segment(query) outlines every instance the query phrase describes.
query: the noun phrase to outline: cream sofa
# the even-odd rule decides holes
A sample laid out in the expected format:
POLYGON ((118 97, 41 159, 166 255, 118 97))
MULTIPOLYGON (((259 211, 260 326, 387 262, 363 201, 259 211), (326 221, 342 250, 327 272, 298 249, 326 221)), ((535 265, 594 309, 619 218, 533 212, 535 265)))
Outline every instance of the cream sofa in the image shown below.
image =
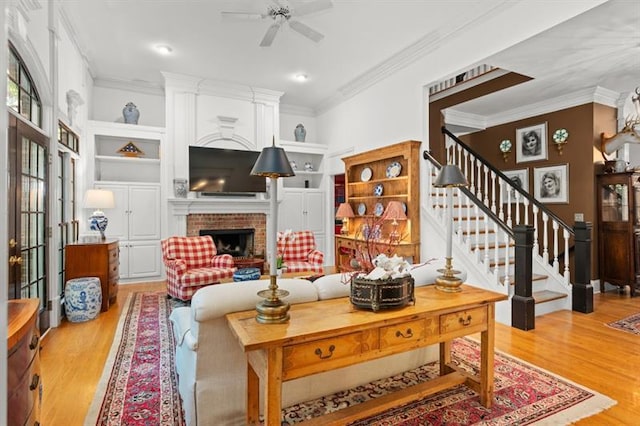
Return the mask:
MULTIPOLYGON (((187 426, 245 425, 246 384, 246 356, 228 327, 225 317, 227 313, 254 309, 257 302, 263 300, 255 293, 268 287, 268 279, 233 283, 217 284, 200 289, 194 294, 190 307, 175 308, 170 317, 176 340, 176 367, 179 385, 187 426)), ((288 406, 342 390, 405 371, 436 359, 438 354, 436 345, 344 368, 286 382, 283 388, 283 406, 288 406)), ((349 284, 343 284, 342 274, 332 274, 320 278, 313 282, 301 279, 278 279, 278 286, 290 292, 286 300, 292 304, 349 296, 349 284)), ((443 267, 444 261, 436 261, 426 265, 416 265, 412 271, 416 287, 433 283, 438 274, 437 269, 443 267)))

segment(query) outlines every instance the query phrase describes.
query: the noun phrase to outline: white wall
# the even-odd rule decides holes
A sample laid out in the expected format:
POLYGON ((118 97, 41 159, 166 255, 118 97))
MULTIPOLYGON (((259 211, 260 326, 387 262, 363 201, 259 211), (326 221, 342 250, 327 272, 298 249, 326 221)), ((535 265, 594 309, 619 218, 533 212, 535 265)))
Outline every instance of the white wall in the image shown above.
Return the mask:
POLYGON ((145 93, 143 88, 132 88, 132 90, 127 90, 96 85, 93 90, 92 110, 90 114, 90 119, 99 121, 124 123, 122 111, 125 105, 129 102, 133 102, 137 107, 140 113, 138 124, 141 125, 164 127, 166 122, 165 119, 165 97, 161 90, 152 90, 147 93, 145 93))
POLYGON ((326 141, 321 140, 317 128, 316 119, 314 116, 297 112, 289 112, 285 106, 281 107, 279 124, 280 128, 280 140, 296 141, 295 140, 294 130, 298 124, 302 124, 306 131, 306 135, 305 142, 310 143, 327 144, 326 141))
MULTIPOLYGON (((484 59, 519 42, 597 5, 604 1, 554 2, 554 14, 532 1, 506 3, 493 10, 490 16, 465 23, 465 17, 460 17, 460 22, 452 23, 452 30, 458 30, 449 34, 441 34, 442 38, 430 47, 431 51, 421 58, 403 67, 395 73, 318 116, 317 120, 319 139, 329 144, 329 152, 339 152, 350 149, 355 153, 373 149, 377 147, 410 139, 423 140, 423 149, 428 149, 428 106, 423 94, 425 88, 433 83, 453 76, 476 65, 484 63, 484 59)), ((421 231, 422 248, 432 239, 424 226, 421 231)), ((426 177, 421 175, 421 186, 425 185, 426 177)))

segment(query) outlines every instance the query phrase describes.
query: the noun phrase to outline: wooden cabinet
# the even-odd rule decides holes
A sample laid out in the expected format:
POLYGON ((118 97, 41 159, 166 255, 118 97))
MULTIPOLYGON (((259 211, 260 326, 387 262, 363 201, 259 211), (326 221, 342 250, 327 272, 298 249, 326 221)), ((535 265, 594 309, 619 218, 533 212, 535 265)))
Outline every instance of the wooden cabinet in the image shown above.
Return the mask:
POLYGON ((598 175, 597 180, 598 239, 598 252, 600 291, 604 292, 605 282, 618 286, 622 289, 628 285, 630 289, 630 295, 634 296, 640 282, 640 172, 624 172, 598 175))
MULTIPOLYGON (((349 222, 349 234, 335 237, 335 250, 336 268, 341 269, 348 269, 348 263, 357 247, 364 241, 363 228, 381 215, 390 201, 400 201, 405 208, 407 219, 400 224, 398 229, 401 235, 400 242, 390 247, 393 252, 408 259, 411 263, 418 263, 420 259, 420 228, 419 173, 420 141, 405 141, 343 158, 345 165, 345 174, 346 202, 350 203, 355 215, 349 222)), ((383 246, 389 242, 388 237, 391 231, 391 223, 383 222, 376 244, 383 246)))
POLYGON ((7 426, 27 425, 40 424, 40 411, 42 392, 42 387, 39 354, 39 340, 38 317, 39 299, 19 299, 8 301, 8 323, 7 344, 8 352, 7 375, 7 405, 8 409, 7 426))
POLYGON ((115 303, 117 295, 119 275, 119 245, 117 240, 108 240, 99 242, 81 242, 67 245, 65 248, 65 271, 67 280, 82 277, 97 277, 100 279, 102 292, 102 306, 101 311, 107 311, 111 304, 115 303))

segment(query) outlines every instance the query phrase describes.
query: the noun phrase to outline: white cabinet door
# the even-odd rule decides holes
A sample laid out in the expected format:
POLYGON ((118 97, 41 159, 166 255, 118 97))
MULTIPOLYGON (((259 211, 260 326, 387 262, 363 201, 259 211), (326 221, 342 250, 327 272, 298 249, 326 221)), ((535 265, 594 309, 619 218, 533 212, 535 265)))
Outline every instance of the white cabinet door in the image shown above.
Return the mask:
POLYGON ((114 193, 115 209, 105 209, 105 214, 109 221, 106 233, 109 237, 124 240, 155 240, 160 239, 160 187, 153 185, 129 185, 97 184, 96 188, 109 189, 114 193))
POLYGON ((114 193, 114 199, 115 207, 112 209, 105 209, 104 211, 108 220, 108 224, 105 233, 107 237, 122 240, 128 239, 128 232, 129 208, 128 204, 129 196, 129 189, 127 185, 96 184, 96 188, 110 190, 114 193))
POLYGON ((305 192, 305 201, 303 209, 303 213, 305 217, 306 229, 312 231, 316 234, 320 233, 324 234, 325 232, 324 227, 325 207, 325 197, 323 192, 305 192))
POLYGON ((284 191, 282 200, 279 204, 278 217, 278 231, 283 231, 287 229, 290 229, 295 231, 304 230, 306 225, 304 212, 305 198, 303 193, 298 191, 284 191))
POLYGON ((151 277, 159 277, 161 274, 161 258, 160 243, 157 241, 124 241, 120 243, 120 275, 121 279, 133 279, 151 277))
POLYGON ((284 196, 279 205, 278 230, 291 229, 295 231, 304 230, 309 230, 315 233, 325 233, 324 229, 325 205, 325 197, 324 192, 316 190, 292 189, 284 190, 284 196))
POLYGON ((134 240, 158 240, 160 237, 160 188, 156 186, 130 186, 129 191, 129 239, 134 240))

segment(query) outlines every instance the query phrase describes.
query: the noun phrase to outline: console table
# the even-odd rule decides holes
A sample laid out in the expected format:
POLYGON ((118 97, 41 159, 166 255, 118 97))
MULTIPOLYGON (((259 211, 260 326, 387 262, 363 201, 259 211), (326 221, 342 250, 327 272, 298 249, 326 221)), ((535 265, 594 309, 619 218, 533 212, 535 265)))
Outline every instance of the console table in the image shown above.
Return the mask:
POLYGON ((290 322, 283 324, 260 324, 255 319, 256 311, 237 312, 226 315, 229 326, 247 355, 247 424, 259 424, 259 385, 264 387, 265 405, 265 424, 278 426, 281 422, 282 382, 438 343, 440 344, 440 377, 309 421, 303 424, 338 425, 364 418, 450 387, 464 383, 479 393, 482 405, 490 408, 493 396, 494 322, 495 302, 508 299, 505 295, 462 284, 461 293, 447 293, 436 290, 434 286, 419 287, 415 291, 415 305, 399 309, 374 312, 355 309, 347 297, 292 305, 290 311, 290 322), (451 339, 475 333, 481 334, 481 355, 479 376, 471 376, 456 369, 451 362, 451 339))

